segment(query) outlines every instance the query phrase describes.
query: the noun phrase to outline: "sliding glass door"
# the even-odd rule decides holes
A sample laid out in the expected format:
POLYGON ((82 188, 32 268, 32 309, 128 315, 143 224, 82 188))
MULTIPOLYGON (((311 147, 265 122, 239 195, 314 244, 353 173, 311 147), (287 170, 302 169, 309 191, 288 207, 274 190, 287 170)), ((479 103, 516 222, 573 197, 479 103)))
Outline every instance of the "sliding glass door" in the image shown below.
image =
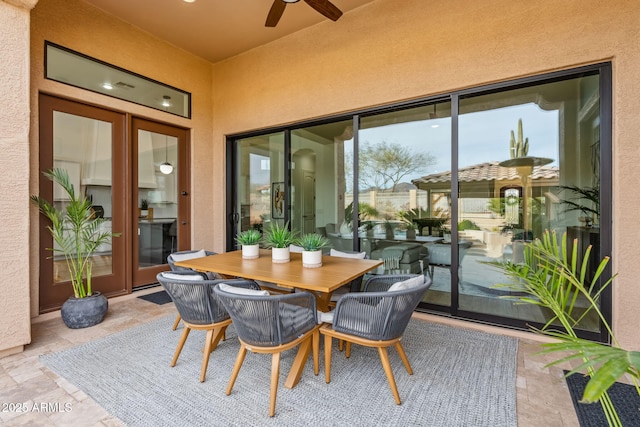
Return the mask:
MULTIPOLYGON (((314 231, 328 236, 334 249, 364 251, 369 258, 382 259, 386 266, 372 273, 422 273, 434 281, 419 308, 463 318, 524 328, 529 324, 545 324, 551 313, 508 299, 515 294, 498 286, 509 281, 491 262, 523 263, 524 246, 548 230, 560 237, 566 233, 572 246, 576 240, 581 254, 591 245, 593 263, 586 270, 593 276, 596 260, 610 253, 611 202, 610 65, 604 64, 452 93, 447 96, 361 112, 320 123, 289 126, 275 131, 229 139, 234 161, 229 197, 233 204, 231 232, 264 225, 271 221, 289 221, 293 229, 305 233, 314 231)), ((578 326, 584 336, 595 338, 604 334, 596 318, 587 315, 578 326)), ((608 314, 610 298, 607 292, 602 298, 603 311, 608 314)))
POLYGON ((285 179, 284 134, 279 132, 258 136, 239 139, 235 142, 233 159, 235 159, 233 166, 235 173, 233 180, 233 186, 229 191, 235 195, 233 212, 230 216, 232 231, 228 235, 228 247, 239 248, 233 238, 237 233, 250 229, 256 229, 261 232, 273 222, 278 221, 282 226, 288 218, 288 211, 285 198, 285 179))
MULTIPOLYGON (((575 237, 580 241, 582 254, 588 245, 593 245, 592 259, 600 259, 600 130, 600 79, 598 73, 589 73, 552 82, 464 97, 460 100, 458 157, 459 169, 458 229, 460 241, 474 242, 467 252, 460 252, 459 310, 494 317, 503 317, 538 323, 549 321, 548 314, 533 304, 522 305, 500 297, 510 295, 510 291, 494 286, 498 283, 507 283, 508 279, 486 261, 524 262, 524 244, 542 236, 546 230, 556 232, 558 241, 565 232, 572 242, 575 237)), ((599 327, 596 315, 583 318, 580 328, 596 333, 599 327)), ((592 276, 595 264, 589 267, 592 276)), ((577 306, 587 303, 578 301, 577 306)))

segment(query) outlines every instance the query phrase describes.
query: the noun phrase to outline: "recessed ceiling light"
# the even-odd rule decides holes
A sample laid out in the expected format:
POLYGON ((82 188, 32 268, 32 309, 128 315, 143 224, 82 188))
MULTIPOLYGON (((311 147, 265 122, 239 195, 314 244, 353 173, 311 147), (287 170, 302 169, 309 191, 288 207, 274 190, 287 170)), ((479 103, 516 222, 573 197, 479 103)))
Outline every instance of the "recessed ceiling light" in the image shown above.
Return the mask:
POLYGON ((113 87, 110 82, 109 84, 107 81, 107 83, 103 83, 102 86, 104 89, 111 90, 113 89, 113 87))
POLYGON ((197 0, 183 0, 184 2, 189 3, 193 3, 197 0))
POLYGON ((170 101, 171 97, 167 95, 163 96, 162 106, 166 107, 170 107, 171 106, 171 102, 170 101))

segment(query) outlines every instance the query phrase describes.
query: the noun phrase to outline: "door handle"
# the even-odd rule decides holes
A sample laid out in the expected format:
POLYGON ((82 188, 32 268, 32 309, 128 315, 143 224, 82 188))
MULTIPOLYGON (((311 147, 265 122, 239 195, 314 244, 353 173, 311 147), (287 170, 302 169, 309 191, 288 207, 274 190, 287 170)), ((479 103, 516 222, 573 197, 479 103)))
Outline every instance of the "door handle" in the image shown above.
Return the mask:
POLYGON ((188 192, 186 191, 181 191, 181 195, 183 196, 187 196, 188 194, 188 192))
POLYGON ((187 225, 188 222, 184 220, 182 222, 181 220, 181 225, 187 225))

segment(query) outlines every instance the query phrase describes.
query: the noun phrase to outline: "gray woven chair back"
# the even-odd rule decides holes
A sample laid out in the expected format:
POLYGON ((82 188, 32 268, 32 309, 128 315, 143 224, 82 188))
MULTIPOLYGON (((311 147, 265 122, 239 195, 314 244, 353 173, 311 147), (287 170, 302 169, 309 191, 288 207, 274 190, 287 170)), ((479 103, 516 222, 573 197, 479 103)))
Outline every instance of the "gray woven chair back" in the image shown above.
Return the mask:
POLYGON ((376 275, 369 278, 365 283, 363 287, 363 292, 374 292, 387 291, 394 283, 402 281, 418 276, 417 274, 384 274, 380 275, 376 275))
POLYGON ((364 292, 346 294, 338 301, 335 311, 333 322, 333 330, 372 340, 390 340, 402 336, 411 318, 413 312, 431 285, 431 278, 425 278, 425 283, 417 287, 405 290, 386 292, 393 283, 421 275, 389 275, 371 278, 365 285, 364 292))
POLYGON ((216 285, 214 291, 230 315, 239 338, 247 344, 256 346, 271 347, 285 344, 294 340, 315 327, 317 323, 316 300, 309 292, 303 292, 288 294, 263 296, 243 295, 234 294, 223 291, 216 285))
MULTIPOLYGON (((169 265, 172 271, 194 271, 192 269, 176 266, 174 261, 172 257, 173 254, 177 254, 181 255, 186 254, 198 252, 200 250, 184 250, 186 251, 181 251, 175 252, 167 257, 167 262, 169 265)), ((211 255, 215 255, 218 253, 210 251, 205 251, 205 252, 207 256, 211 255)))
MULTIPOLYGON (((222 282, 232 285, 255 289, 259 289, 259 286, 253 281, 241 279, 225 280, 183 280, 165 277, 161 273, 156 276, 158 281, 169 295, 173 301, 182 319, 186 322, 198 325, 204 325, 219 322, 229 318, 228 314, 213 291, 215 285, 222 282)), ((186 273, 193 275, 192 271, 188 272, 175 272, 176 273, 186 273)))

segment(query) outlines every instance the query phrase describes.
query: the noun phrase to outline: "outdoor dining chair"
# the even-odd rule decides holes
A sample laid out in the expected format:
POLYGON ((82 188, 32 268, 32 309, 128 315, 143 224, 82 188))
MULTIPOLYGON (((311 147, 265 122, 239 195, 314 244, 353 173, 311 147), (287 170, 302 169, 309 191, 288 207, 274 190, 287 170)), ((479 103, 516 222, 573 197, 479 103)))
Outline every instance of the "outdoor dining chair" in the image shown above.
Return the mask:
MULTIPOLYGON (((193 274, 190 279, 188 272, 162 272, 157 275, 157 279, 173 301, 184 323, 184 328, 170 365, 175 366, 191 330, 203 330, 207 331, 201 369, 200 381, 204 382, 206 375, 210 353, 214 350, 231 322, 231 318, 222 305, 213 291, 214 286, 224 280, 206 280, 193 274)), ((253 281, 241 279, 223 281, 235 287, 250 289, 259 289, 258 285, 253 281)))
POLYGON ((313 346, 314 373, 318 376, 319 338, 315 298, 310 292, 301 292, 266 296, 242 291, 220 284, 215 287, 214 291, 231 317, 241 345, 236 360, 226 391, 228 396, 231 392, 248 350, 255 353, 272 354, 269 416, 274 416, 279 378, 280 357, 282 352, 299 345, 298 351, 285 384, 290 389, 298 383, 309 354, 309 346, 313 346))
POLYGON ((332 337, 346 342, 346 356, 350 357, 350 344, 353 343, 378 349, 383 368, 396 403, 401 404, 399 393, 396 385, 387 350, 388 347, 394 346, 409 374, 414 374, 401 342, 401 338, 411 318, 413 312, 431 284, 431 280, 422 275, 380 275, 369 279, 365 284, 363 292, 346 294, 339 300, 333 314, 332 324, 324 324, 319 331, 324 335, 325 367, 326 383, 330 383, 332 346, 332 337))
MULTIPOLYGON (((206 256, 215 255, 217 252, 207 251, 203 249, 199 250, 188 250, 175 252, 168 255, 167 261, 172 271, 176 272, 178 271, 195 272, 192 269, 183 267, 176 266, 175 262, 183 261, 206 256)), ((211 280, 222 279, 220 275, 216 273, 200 273, 206 278, 211 280)), ((181 319, 180 315, 178 314, 171 329, 176 330, 181 319)))

